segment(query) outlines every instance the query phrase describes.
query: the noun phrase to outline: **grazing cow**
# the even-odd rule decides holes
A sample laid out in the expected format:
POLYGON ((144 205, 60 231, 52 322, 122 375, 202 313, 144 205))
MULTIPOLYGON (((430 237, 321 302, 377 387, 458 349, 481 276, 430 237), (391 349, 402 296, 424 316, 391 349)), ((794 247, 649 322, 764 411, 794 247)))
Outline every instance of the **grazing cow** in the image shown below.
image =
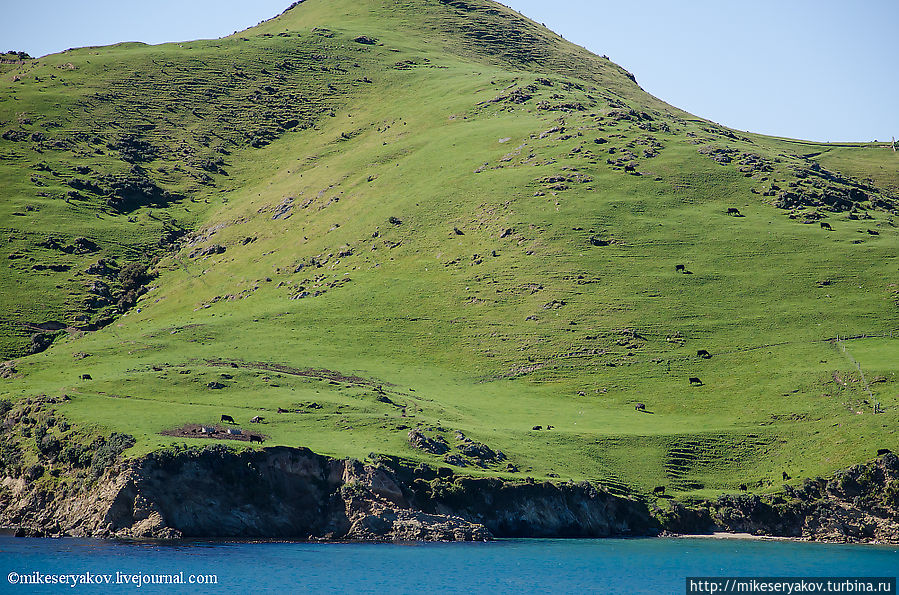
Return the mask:
POLYGON ((280 407, 278 407, 277 411, 279 414, 284 413, 288 413, 289 411, 280 407))
POLYGON ((874 230, 868 229, 867 230, 868 235, 877 236, 879 235, 879 232, 874 230))
POLYGON ((250 423, 259 423, 263 422, 264 418, 260 416, 254 416, 254 417, 250 419, 250 423))
POLYGON ((466 234, 456 227, 454 227, 454 233, 457 235, 461 236, 466 234))
POLYGON ((550 425, 549 425, 545 428, 548 430, 554 429, 554 426, 550 425))
POLYGON ((742 215, 739 210, 739 209, 731 207, 732 208, 728 208, 727 213, 729 215, 734 216, 741 217, 742 215))
POLYGON ((83 374, 79 376, 81 380, 92 380, 92 378, 90 374, 83 374))
POLYGON ((538 425, 537 426, 533 426, 532 430, 533 430, 537 431, 542 430, 542 426, 538 425))
POLYGON ((742 491, 748 491, 748 488, 746 484, 740 484, 739 489, 742 491))
POLYGON ((256 442, 261 443, 264 441, 263 440, 262 436, 251 434, 249 436, 249 440, 251 443, 256 442))
POLYGON ((645 404, 643 403, 637 403, 635 406, 635 410, 638 411, 645 411, 645 404))
POLYGON ((683 272, 687 269, 685 269, 685 265, 681 264, 677 264, 675 268, 676 272, 683 272))
POLYGON ((690 385, 694 385, 698 386, 703 385, 702 381, 697 377, 690 377, 689 380, 690 385))
POLYGON ((833 229, 831 225, 829 223, 825 222, 821 221, 823 222, 820 222, 820 228, 828 230, 833 231, 833 229))
POLYGON ((229 415, 222 414, 221 417, 221 422, 225 423, 225 422, 229 423, 234 424, 236 423, 234 419, 229 415))
POLYGON ((658 486, 653 489, 653 494, 656 495, 664 495, 666 490, 665 486, 658 486))
POLYGON ((710 353, 706 350, 705 349, 701 349, 697 351, 697 356, 702 358, 705 359, 709 359, 712 357, 710 353))
POLYGON ((879 449, 877 452, 877 456, 881 456, 883 455, 890 454, 893 452, 889 449, 883 448, 884 449, 879 449))
POLYGON ((784 471, 782 471, 782 475, 783 481, 787 481, 792 478, 784 471))

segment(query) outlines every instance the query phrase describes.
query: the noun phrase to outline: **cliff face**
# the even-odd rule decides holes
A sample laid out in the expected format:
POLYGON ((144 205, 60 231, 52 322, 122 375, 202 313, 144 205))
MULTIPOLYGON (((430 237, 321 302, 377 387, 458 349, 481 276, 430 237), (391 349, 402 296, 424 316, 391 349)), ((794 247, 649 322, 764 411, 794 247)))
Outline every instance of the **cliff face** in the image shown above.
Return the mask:
POLYGON ((586 482, 578 484, 525 483, 511 483, 495 478, 466 478, 447 482, 415 480, 412 485, 416 495, 415 503, 422 509, 461 517, 485 525, 495 537, 600 537, 657 534, 660 528, 643 503, 609 494, 586 482))
POLYGON ((899 457, 890 452, 869 463, 856 465, 829 478, 806 479, 800 487, 784 486, 783 492, 772 495, 726 495, 695 507, 674 506, 662 521, 669 530, 686 533, 701 533, 713 530, 750 533, 758 535, 793 537, 818 541, 845 542, 899 543, 899 457))
POLYGON ((310 450, 279 447, 236 453, 219 446, 176 454, 158 453, 110 468, 91 489, 78 494, 42 489, 23 480, 7 480, 0 516, 0 524, 20 528, 20 533, 135 538, 174 538, 185 537, 366 539, 467 541, 509 536, 607 536, 651 531, 652 521, 643 505, 595 490, 591 485, 512 484, 499 480, 457 478, 421 467, 417 470, 431 476, 430 483, 418 477, 410 487, 388 466, 373 466, 315 455, 310 450))
POLYGON ((652 513, 645 503, 615 496, 588 483, 509 482, 496 478, 457 477, 448 469, 435 470, 422 464, 413 470, 388 460, 372 465, 320 456, 306 449, 279 447, 240 452, 214 446, 177 453, 162 452, 111 466, 90 488, 52 487, 23 477, 4 479, 0 503, 0 526, 17 528, 19 534, 171 539, 186 537, 381 540, 467 541, 503 537, 601 537, 657 534, 662 530, 683 533, 703 533, 716 530, 832 541, 899 543, 899 457, 888 454, 825 479, 807 480, 799 489, 788 486, 780 494, 725 496, 690 507, 677 504, 652 513))

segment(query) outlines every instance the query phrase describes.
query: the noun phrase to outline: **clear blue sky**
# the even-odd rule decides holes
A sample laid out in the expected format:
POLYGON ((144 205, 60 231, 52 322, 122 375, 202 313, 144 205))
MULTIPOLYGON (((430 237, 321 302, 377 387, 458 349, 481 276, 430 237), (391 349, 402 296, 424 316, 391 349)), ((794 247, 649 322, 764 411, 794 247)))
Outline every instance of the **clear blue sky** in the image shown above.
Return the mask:
MULTIPOLYGON (((504 3, 596 53, 604 54, 634 73, 643 88, 666 101, 695 114, 737 129, 819 141, 886 140, 899 134, 899 58, 899 0, 743 0, 643 0, 639 2, 596 0, 508 0, 504 3)), ((0 48, 22 50, 38 56, 72 47, 128 41, 161 42, 217 37, 251 26, 284 10, 291 0, 149 0, 7 1, 0 14, 0 48)))

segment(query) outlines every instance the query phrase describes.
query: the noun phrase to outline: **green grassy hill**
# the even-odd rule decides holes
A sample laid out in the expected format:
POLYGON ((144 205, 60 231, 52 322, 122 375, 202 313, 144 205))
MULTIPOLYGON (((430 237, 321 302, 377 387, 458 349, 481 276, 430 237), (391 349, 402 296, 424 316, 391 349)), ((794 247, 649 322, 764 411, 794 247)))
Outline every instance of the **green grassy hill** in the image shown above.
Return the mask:
POLYGON ((305 446, 323 454, 364 458, 373 453, 459 467, 472 474, 588 479, 645 494, 661 484, 680 497, 780 487, 783 472, 798 480, 871 458, 879 447, 896 449, 899 333, 896 208, 899 197, 899 157, 886 145, 825 145, 739 133, 691 116, 643 92, 630 74, 498 4, 482 0, 305 0, 271 21, 224 39, 152 46, 133 43, 80 49, 0 67, 0 225, 7 240, 0 242, 0 350, 7 359, 0 386, 3 399, 69 395, 56 412, 70 423, 7 432, 6 440, 33 448, 45 434, 70 438, 121 431, 137 438, 132 454, 209 440, 162 434, 191 424, 215 424, 223 413, 266 436, 266 445, 305 446), (414 448, 407 437, 413 427, 450 448, 445 455, 414 448), (479 459, 478 442, 506 456, 479 459))

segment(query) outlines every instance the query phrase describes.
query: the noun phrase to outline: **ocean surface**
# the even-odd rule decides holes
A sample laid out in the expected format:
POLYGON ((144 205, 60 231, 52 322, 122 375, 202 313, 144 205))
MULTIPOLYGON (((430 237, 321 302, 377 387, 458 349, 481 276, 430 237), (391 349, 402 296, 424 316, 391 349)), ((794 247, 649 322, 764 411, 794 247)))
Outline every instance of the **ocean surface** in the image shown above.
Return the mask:
POLYGON ((112 542, 77 539, 34 539, 0 536, 0 593, 341 593, 686 593, 686 576, 895 576, 899 571, 899 546, 832 545, 774 541, 695 538, 665 539, 548 540, 505 540, 489 543, 459 544, 345 544, 195 542, 173 544, 112 542), (184 580, 186 584, 142 584, 156 576, 164 580, 184 580), (207 584, 187 584, 190 579, 207 584))

